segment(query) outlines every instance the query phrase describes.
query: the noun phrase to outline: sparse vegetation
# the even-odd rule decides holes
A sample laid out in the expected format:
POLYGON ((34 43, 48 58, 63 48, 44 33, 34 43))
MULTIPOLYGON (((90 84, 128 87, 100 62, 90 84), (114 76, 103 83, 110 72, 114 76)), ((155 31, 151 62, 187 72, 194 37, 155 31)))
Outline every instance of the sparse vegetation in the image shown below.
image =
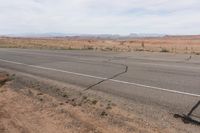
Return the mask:
POLYGON ((9 74, 5 72, 0 72, 0 87, 5 84, 5 81, 6 83, 9 79, 9 74))
POLYGON ((83 49, 86 50, 94 50, 94 47, 90 45, 86 45, 86 47, 85 45, 83 49))
MULTIPOLYGON (((0 115, 0 132, 4 133, 11 132, 50 132, 48 131, 59 133, 77 132, 86 133, 90 132, 93 133, 128 132, 147 132, 151 133, 160 132, 198 132, 199 128, 189 124, 185 125, 179 121, 175 121, 170 114, 157 108, 149 110, 149 106, 140 104, 133 104, 137 106, 126 106, 128 101, 120 99, 120 102, 110 95, 102 95, 102 93, 91 93, 93 92, 82 93, 82 89, 75 88, 70 85, 63 88, 63 86, 56 85, 49 83, 52 81, 43 81, 36 78, 21 75, 21 76, 16 75, 16 77, 6 85, 0 87, 0 108, 1 106, 0 115), (160 118, 165 115, 165 122, 160 118), (163 125, 168 125, 167 127, 163 128, 163 125), (148 115, 145 113, 149 111, 148 115), (141 113, 141 107, 143 111, 141 113)), ((10 76, 5 72, 0 72, 0 81, 7 82, 10 76)))
POLYGON ((144 50, 145 47, 144 42, 142 42, 141 46, 144 50))
POLYGON ((62 92, 62 97, 67 98, 68 98, 68 96, 66 92, 64 92, 63 94, 62 92))
POLYGON ((120 52, 122 51, 126 52, 137 51, 161 52, 182 53, 183 53, 199 55, 200 51, 200 36, 187 36, 183 37, 174 37, 152 38, 143 38, 139 39, 119 40, 88 39, 70 38, 18 38, 0 37, 0 47, 3 48, 29 48, 48 49, 52 49, 73 50, 91 50, 112 51, 120 52))
POLYGON ((136 48, 135 51, 144 51, 144 49, 142 48, 136 48))
POLYGON ((161 51, 159 52, 171 52, 169 50, 165 48, 161 48, 161 51))
POLYGON ((92 99, 92 104, 95 105, 96 105, 98 101, 95 99, 93 101, 92 99))

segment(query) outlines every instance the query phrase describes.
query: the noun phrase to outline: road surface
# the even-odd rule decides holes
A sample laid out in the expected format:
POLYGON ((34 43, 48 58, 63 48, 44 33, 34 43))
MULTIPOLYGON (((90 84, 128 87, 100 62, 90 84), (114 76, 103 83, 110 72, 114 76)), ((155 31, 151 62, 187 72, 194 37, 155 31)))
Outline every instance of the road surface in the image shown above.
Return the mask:
POLYGON ((0 68, 12 69, 21 72, 32 74, 38 76, 82 86, 83 91, 96 90, 108 93, 135 101, 147 104, 153 104, 172 109, 179 109, 186 112, 200 99, 200 56, 195 56, 183 55, 163 53, 146 53, 142 52, 130 53, 101 52, 87 51, 75 51, 53 50, 8 49, 2 48, 0 50, 0 68))

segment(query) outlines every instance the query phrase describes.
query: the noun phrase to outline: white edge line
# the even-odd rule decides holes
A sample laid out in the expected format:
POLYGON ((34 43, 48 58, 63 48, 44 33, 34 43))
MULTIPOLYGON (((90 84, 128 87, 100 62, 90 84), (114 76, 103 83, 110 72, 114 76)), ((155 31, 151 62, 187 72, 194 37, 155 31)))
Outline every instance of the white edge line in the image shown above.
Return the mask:
POLYGON ((137 86, 141 87, 148 88, 156 90, 164 91, 174 93, 186 95, 197 97, 200 97, 200 95, 196 94, 189 93, 185 92, 178 91, 166 89, 158 87, 156 87, 145 85, 135 83, 123 81, 118 80, 110 79, 110 81, 121 83, 126 84, 137 86))
POLYGON ((92 78, 104 80, 108 78, 99 77, 85 74, 73 72, 63 70, 51 68, 45 67, 40 66, 32 65, 27 64, 18 62, 5 60, 4 59, 0 59, 0 61, 1 61, 14 64, 21 65, 29 66, 29 67, 42 69, 54 71, 66 73, 75 75, 87 77, 92 78))
MULTIPOLYGON (((105 80, 108 78, 94 76, 80 73, 73 72, 57 69, 45 67, 33 65, 31 65, 23 63, 12 61, 1 59, 0 60, 1 61, 14 64, 20 65, 24 65, 29 67, 41 69, 54 71, 66 73, 80 76, 92 78, 104 80, 105 80)), ((132 85, 146 88, 150 88, 150 89, 163 91, 167 92, 180 94, 185 95, 196 97, 200 97, 200 95, 196 94, 194 94, 186 92, 177 91, 168 89, 160 88, 161 87, 156 87, 145 85, 129 82, 118 80, 112 79, 108 79, 110 81, 120 83, 132 85)))

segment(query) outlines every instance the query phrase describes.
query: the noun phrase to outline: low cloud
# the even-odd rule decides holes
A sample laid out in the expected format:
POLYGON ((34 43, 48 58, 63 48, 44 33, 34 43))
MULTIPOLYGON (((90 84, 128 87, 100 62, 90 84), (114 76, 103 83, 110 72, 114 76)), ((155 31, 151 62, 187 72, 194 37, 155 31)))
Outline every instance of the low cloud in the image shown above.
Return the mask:
POLYGON ((15 1, 9 0, 0 0, 0 34, 9 34, 32 33, 60 32, 63 33, 88 33, 92 34, 99 33, 127 34, 132 33, 156 33, 179 34, 200 34, 200 29, 199 25, 200 21, 200 1, 198 0, 151 0, 104 0, 75 0, 71 1, 63 0, 19 0, 15 1))

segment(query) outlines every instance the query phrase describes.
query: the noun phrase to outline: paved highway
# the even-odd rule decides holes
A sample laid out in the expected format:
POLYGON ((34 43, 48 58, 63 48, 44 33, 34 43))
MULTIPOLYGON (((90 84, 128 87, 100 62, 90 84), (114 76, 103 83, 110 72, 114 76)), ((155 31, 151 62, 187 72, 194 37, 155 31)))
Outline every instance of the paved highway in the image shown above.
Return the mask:
POLYGON ((10 69, 39 76, 73 84, 81 86, 84 91, 96 90, 108 93, 135 101, 150 104, 155 104, 172 109, 179 109, 187 112, 200 98, 200 57, 198 56, 181 55, 177 54, 159 53, 146 53, 142 52, 130 53, 101 52, 87 51, 75 51, 53 50, 40 50, 10 49, 0 48, 0 67, 3 68, 10 69))

